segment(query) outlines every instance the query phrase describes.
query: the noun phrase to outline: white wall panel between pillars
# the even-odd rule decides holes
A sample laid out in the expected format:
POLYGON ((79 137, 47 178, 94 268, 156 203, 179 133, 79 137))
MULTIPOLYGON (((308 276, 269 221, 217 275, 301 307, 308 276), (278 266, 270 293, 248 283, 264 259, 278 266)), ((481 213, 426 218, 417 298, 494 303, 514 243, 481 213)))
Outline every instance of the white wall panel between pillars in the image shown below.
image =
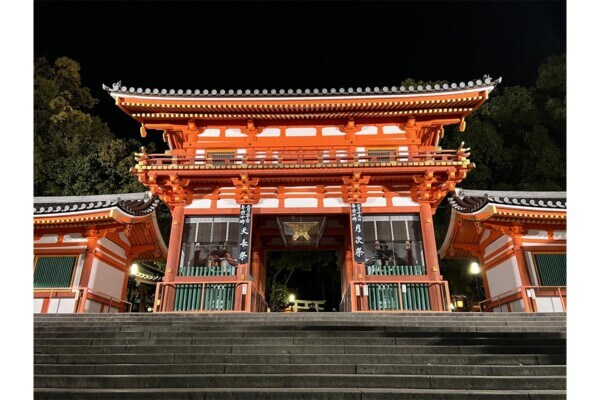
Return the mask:
POLYGON ((387 201, 385 197, 368 197, 366 201, 363 205, 363 207, 384 207, 387 205, 387 201))
POLYGON ((212 201, 209 199, 194 199, 189 205, 185 206, 185 209, 187 209, 210 208, 211 206, 212 201))
POLYGON ((116 254, 121 257, 127 259, 126 252, 123 248, 107 238, 103 238, 99 240, 98 239, 98 244, 116 254))
POLYGON ((112 296, 117 299, 121 299, 121 295, 124 281, 127 278, 124 272, 101 261, 102 260, 95 259, 92 264, 92 268, 90 276, 89 285, 91 289, 96 290, 108 295, 112 296))
POLYGON ((284 200, 284 205, 286 208, 307 207, 314 208, 318 206, 318 200, 314 198, 287 198, 285 199, 284 200))
POLYGON ((48 243, 57 243, 58 239, 58 235, 43 235, 39 240, 33 242, 37 244, 48 243))
POLYGON ((563 308, 561 301, 559 297, 536 297, 535 301, 536 303, 538 313, 539 312, 561 312, 565 311, 563 308))
POLYGON ((255 208, 277 208, 279 205, 279 199, 260 199, 258 203, 253 207, 255 208))
POLYGON ((497 239, 487 246, 484 253, 484 257, 488 256, 492 253, 499 249, 503 246, 512 241, 512 237, 505 235, 503 235, 497 239))
POLYGON ((324 199, 323 200, 323 206, 326 207, 349 207, 349 204, 343 202, 342 198, 326 198, 324 199))
POLYGON ((419 206, 419 204, 418 203, 413 201, 410 197, 404 197, 396 196, 391 198, 393 207, 394 206, 419 206))
POLYGON ((41 312, 44 299, 42 298, 34 298, 34 313, 39 313, 41 312))
POLYGON ((101 308, 101 304, 95 301, 87 300, 86 299, 85 310, 86 312, 95 313, 99 313, 101 308))
POLYGON ((80 285, 80 281, 84 263, 85 259, 85 255, 81 255, 77 257, 75 269, 75 274, 72 285, 73 287, 77 287, 80 285))
POLYGON ((520 278, 516 256, 510 258, 488 270, 486 274, 491 297, 497 296, 511 290, 521 287, 522 283, 520 278))

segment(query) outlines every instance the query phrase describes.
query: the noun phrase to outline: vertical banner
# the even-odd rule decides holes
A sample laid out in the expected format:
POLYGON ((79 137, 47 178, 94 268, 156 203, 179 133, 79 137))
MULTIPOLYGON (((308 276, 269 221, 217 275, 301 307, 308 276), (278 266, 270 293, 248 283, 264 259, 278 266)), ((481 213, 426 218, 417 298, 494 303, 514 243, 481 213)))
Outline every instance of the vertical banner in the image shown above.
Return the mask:
POLYGON ((351 203, 351 208, 352 230, 354 256, 354 261, 358 263, 365 263, 365 256, 363 234, 362 211, 362 204, 351 203))
POLYGON ((239 227, 239 236, 238 243, 239 247, 238 262, 240 264, 245 264, 249 263, 250 255, 250 245, 251 223, 251 216, 252 206, 247 204, 243 204, 240 208, 239 227))

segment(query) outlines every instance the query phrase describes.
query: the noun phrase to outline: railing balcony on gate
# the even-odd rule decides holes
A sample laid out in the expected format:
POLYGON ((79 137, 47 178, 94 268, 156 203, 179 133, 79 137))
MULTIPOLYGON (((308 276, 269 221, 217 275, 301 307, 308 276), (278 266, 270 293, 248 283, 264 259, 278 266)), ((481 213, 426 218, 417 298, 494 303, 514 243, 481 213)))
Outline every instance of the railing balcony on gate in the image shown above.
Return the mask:
POLYGON ((139 166, 148 166, 165 167, 177 165, 182 166, 195 166, 205 168, 241 168, 251 166, 255 168, 277 168, 295 165, 307 165, 315 167, 340 167, 346 164, 357 164, 385 166, 403 165, 403 163, 426 163, 423 165, 450 165, 447 163, 464 163, 470 155, 469 148, 461 148, 454 150, 435 148, 431 150, 405 151, 391 149, 383 153, 379 151, 374 154, 370 154, 366 151, 352 151, 348 149, 320 148, 302 148, 288 149, 254 148, 251 154, 236 154, 232 152, 230 157, 214 157, 209 154, 181 155, 136 153, 136 160, 139 166))
POLYGON ((447 281, 427 281, 423 280, 415 281, 400 280, 396 282, 388 280, 380 281, 371 280, 364 282, 352 282, 343 293, 339 311, 359 311, 363 312, 376 311, 406 312, 425 311, 450 311, 450 295, 447 281), (434 309, 434 299, 440 299, 439 309, 434 309))

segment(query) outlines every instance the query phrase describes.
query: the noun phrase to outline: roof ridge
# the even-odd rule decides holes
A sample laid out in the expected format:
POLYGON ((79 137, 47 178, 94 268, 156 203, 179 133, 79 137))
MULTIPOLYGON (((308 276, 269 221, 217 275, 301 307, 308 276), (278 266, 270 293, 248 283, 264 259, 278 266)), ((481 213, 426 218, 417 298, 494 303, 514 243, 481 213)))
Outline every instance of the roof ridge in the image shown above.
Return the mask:
POLYGON ((467 82, 436 84, 429 84, 413 86, 384 86, 348 88, 282 89, 235 89, 193 89, 167 89, 132 87, 122 86, 121 80, 109 86, 102 84, 102 88, 108 92, 149 96, 172 96, 195 97, 258 97, 262 96, 277 97, 336 96, 366 96, 392 94, 432 93, 447 92, 493 86, 494 87, 502 81, 501 76, 495 80, 485 74, 481 79, 471 80, 467 82))

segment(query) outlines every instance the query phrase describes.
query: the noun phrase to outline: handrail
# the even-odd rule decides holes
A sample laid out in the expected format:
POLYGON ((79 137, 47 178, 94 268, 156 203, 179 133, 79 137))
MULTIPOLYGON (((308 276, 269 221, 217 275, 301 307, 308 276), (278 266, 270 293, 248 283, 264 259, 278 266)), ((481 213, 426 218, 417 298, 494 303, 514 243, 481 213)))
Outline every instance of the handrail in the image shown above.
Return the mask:
POLYGON ((136 161, 141 165, 183 165, 187 164, 222 165, 241 165, 245 164, 260 165, 289 164, 312 164, 369 162, 374 163, 390 163, 411 161, 416 162, 435 162, 464 161, 470 156, 469 149, 444 149, 409 151, 402 151, 395 149, 387 151, 383 154, 369 155, 367 151, 354 151, 322 148, 322 149, 291 150, 271 149, 265 150, 253 149, 255 154, 232 154, 232 158, 214 158, 208 154, 181 155, 136 153, 136 161))
MULTIPOLYGON (((91 294, 103 298, 109 302, 104 304, 108 304, 108 313, 111 309, 114 301, 115 305, 120 304, 128 305, 128 312, 131 312, 132 308, 132 303, 127 301, 92 288, 84 287, 64 287, 62 288, 47 288, 49 295, 45 296, 41 295, 46 288, 37 288, 35 293, 39 294, 38 298, 47 298, 51 300, 53 298, 58 298, 58 294, 63 294, 63 297, 74 297, 75 299, 73 313, 78 313, 79 311, 81 302, 87 300, 88 294, 91 294), (64 295, 68 294, 68 296, 64 295)), ((58 313, 58 307, 57 307, 55 313, 58 313)))
MULTIPOLYGON (((484 312, 489 308, 498 307, 516 300, 530 298, 527 294, 527 289, 533 289, 535 295, 535 291, 558 291, 558 297, 559 297, 564 310, 566 310, 566 305, 564 300, 566 297, 567 286, 520 286, 520 287, 506 291, 488 299, 479 302, 479 306, 480 312, 484 312), (521 295, 514 299, 510 297, 520 294, 521 295)), ((534 312, 537 307, 533 304, 534 312)), ((527 305, 531 306, 529 299, 527 305)))
POLYGON ((211 312, 219 312, 219 310, 204 310, 204 295, 207 285, 222 284, 234 284, 236 288, 242 285, 248 285, 245 287, 250 288, 249 294, 247 290, 241 300, 247 299, 245 296, 249 295, 249 301, 243 309, 233 311, 267 311, 268 304, 263 296, 251 280, 226 282, 220 283, 210 282, 200 279, 191 279, 184 282, 157 282, 157 285, 153 310, 156 313, 168 312, 171 313, 188 313, 211 312), (200 305, 198 310, 175 311, 176 310, 164 310, 165 290, 166 287, 176 289, 178 285, 201 285, 200 305))
POLYGON ((402 297, 403 285, 409 285, 414 284, 425 285, 429 288, 435 285, 439 286, 440 292, 439 292, 442 310, 437 311, 450 311, 450 306, 451 302, 448 285, 447 281, 436 281, 432 280, 426 281, 414 281, 400 280, 392 281, 388 280, 382 281, 372 280, 368 280, 352 281, 345 290, 340 303, 340 311, 353 311, 370 312, 374 311, 381 312, 410 312, 417 311, 422 312, 428 310, 408 310, 403 303, 402 297), (358 304, 363 296, 363 286, 367 286, 370 284, 397 284, 398 294, 399 308, 392 310, 371 310, 355 309, 352 305, 352 296, 354 296, 358 304), (357 286, 360 294, 355 294, 357 286))

